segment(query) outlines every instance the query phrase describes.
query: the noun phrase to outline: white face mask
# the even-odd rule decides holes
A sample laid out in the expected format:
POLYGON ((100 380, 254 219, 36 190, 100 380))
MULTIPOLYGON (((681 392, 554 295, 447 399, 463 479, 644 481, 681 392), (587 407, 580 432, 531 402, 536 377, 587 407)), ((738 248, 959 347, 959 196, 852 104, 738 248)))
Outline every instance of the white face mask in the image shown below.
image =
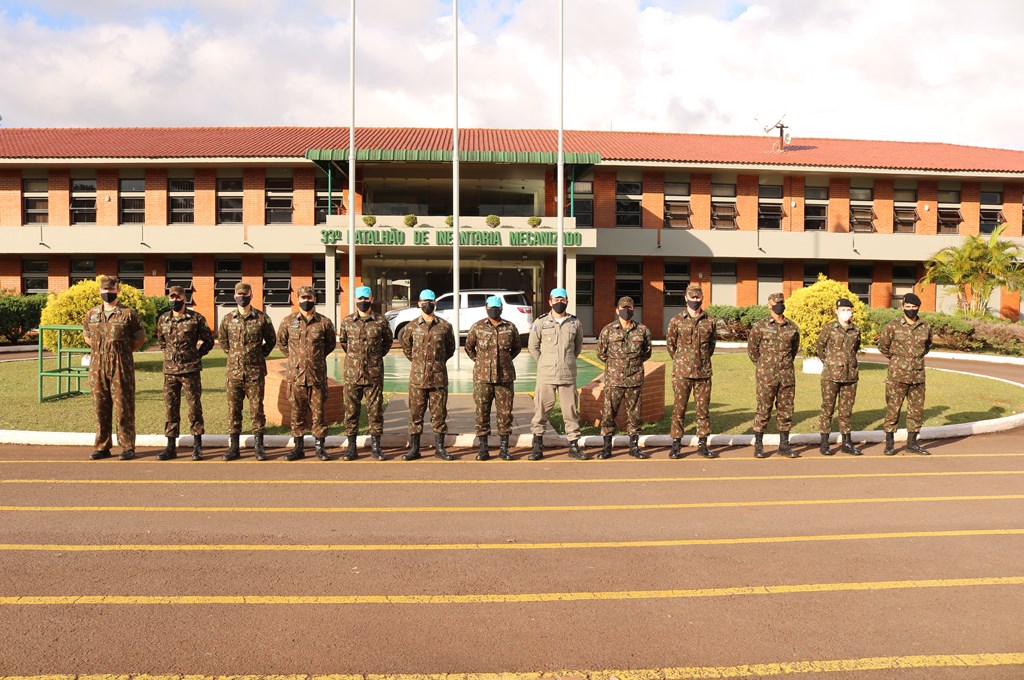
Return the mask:
POLYGON ((853 310, 846 309, 842 309, 837 311, 837 316, 840 322, 847 323, 852 319, 853 314, 853 310))

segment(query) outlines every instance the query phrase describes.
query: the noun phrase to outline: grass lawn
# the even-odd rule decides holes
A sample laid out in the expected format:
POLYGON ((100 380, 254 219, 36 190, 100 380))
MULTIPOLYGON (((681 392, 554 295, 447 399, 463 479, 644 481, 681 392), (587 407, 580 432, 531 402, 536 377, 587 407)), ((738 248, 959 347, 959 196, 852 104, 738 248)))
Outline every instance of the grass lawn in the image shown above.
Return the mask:
MULTIPOLYGON (((1001 417, 1024 412, 1024 389, 996 380, 929 369, 927 373, 927 391, 925 407, 925 425, 930 426, 960 423, 1001 417)), ((711 406, 711 431, 716 434, 750 434, 755 408, 754 367, 745 353, 722 353, 713 357, 714 373, 711 406)), ((853 415, 854 430, 881 430, 885 411, 884 384, 886 369, 885 365, 862 363, 856 404, 853 415)), ((796 397, 793 432, 817 433, 821 401, 820 376, 800 373, 801 363, 798 358, 796 397)), ((669 434, 674 396, 671 384, 672 363, 665 350, 655 349, 652 360, 666 362, 666 410, 662 420, 643 426, 643 434, 669 434)), ((692 396, 685 420, 686 434, 694 434, 692 396)), ((561 413, 557 405, 551 419, 559 432, 565 432, 561 413)), ((599 428, 587 423, 580 428, 585 435, 600 435, 599 428)), ((774 412, 767 431, 777 432, 774 412)), ((587 357, 597 362, 596 352, 583 352, 587 357)), ((833 431, 838 431, 838 417, 833 419, 833 431)), ((905 427, 905 406, 899 427, 905 427)))
MULTIPOLYGON (((93 432, 95 427, 91 396, 85 395, 41 403, 37 402, 38 362, 31 360, 0 364, 0 429, 13 429, 76 432, 93 432)), ((163 434, 165 417, 162 387, 162 354, 154 351, 135 355, 136 377, 136 429, 139 434, 163 434)), ((225 377, 226 355, 219 349, 215 349, 203 359, 203 398, 205 429, 210 434, 222 434, 227 432, 227 404, 225 394, 225 377)), ((183 396, 181 411, 181 434, 188 434, 187 408, 183 396)), ((243 407, 243 433, 251 432, 247 401, 243 407)), ((267 424, 267 433, 288 434, 288 427, 267 424)), ((366 407, 361 412, 360 434, 368 434, 366 407)), ((53 393, 56 388, 56 379, 47 378, 46 393, 53 393)), ((341 425, 336 424, 329 427, 329 435, 342 435, 341 425)), ((275 350, 269 359, 283 358, 283 354, 275 350)), ((385 407, 391 395, 384 393, 385 407)))

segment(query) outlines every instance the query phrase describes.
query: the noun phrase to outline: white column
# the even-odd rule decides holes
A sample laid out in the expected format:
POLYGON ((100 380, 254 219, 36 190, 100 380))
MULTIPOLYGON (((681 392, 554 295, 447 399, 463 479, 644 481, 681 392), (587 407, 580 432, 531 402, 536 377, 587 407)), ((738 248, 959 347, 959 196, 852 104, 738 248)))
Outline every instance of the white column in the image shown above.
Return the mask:
POLYGON ((456 351, 454 357, 454 368, 457 372, 460 367, 460 353, 459 349, 461 296, 460 291, 460 219, 459 210, 460 202, 459 179, 459 168, 458 73, 458 0, 453 0, 453 37, 454 103, 453 136, 453 164, 452 168, 453 188, 453 244, 452 249, 453 289, 453 323, 456 342, 456 351))
POLYGON ((338 315, 338 308, 337 285, 338 280, 337 271, 337 246, 327 246, 325 254, 325 265, 326 305, 329 311, 328 315, 337 329, 339 320, 338 315))
POLYGON ((568 295, 568 312, 576 314, 576 251, 575 247, 566 251, 565 264, 565 280, 564 285, 568 295))

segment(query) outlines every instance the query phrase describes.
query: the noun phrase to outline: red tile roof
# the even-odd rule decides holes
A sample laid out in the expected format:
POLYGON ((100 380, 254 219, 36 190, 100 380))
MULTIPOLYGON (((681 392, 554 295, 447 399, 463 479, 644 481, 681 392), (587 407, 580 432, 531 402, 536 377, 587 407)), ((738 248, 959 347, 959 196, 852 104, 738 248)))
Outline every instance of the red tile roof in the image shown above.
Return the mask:
MULTIPOLYGON (((774 149, 778 137, 601 131, 565 131, 566 152, 599 153, 603 161, 718 163, 726 165, 773 165, 813 167, 818 166, 943 171, 969 171, 1024 173, 1024 151, 1020 151, 930 143, 797 138, 781 153, 774 149)), ((307 149, 347 149, 349 129, 337 127, 184 127, 168 128, 0 128, 0 159, 175 158, 302 158, 307 149)), ((555 130, 465 129, 460 131, 460 148, 467 151, 505 151, 556 152, 557 134, 555 130)), ((451 130, 446 128, 358 128, 357 149, 451 150, 451 130)))

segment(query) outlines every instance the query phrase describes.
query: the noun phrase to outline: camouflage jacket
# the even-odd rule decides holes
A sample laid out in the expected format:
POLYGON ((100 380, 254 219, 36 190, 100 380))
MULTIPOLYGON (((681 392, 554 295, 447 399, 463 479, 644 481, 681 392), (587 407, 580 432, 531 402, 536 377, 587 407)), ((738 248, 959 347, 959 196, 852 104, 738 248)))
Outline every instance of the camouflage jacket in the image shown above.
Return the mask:
POLYGON ((92 357, 89 370, 98 369, 117 359, 123 364, 133 366, 133 350, 136 343, 146 338, 146 333, 139 315, 134 309, 118 304, 109 315, 105 313, 102 304, 88 310, 83 321, 83 334, 89 338, 92 357))
POLYGON ((529 351, 537 363, 537 383, 555 385, 576 384, 577 370, 576 360, 582 350, 583 342, 583 332, 578 318, 569 313, 560 324, 549 314, 545 314, 535 320, 532 326, 528 343, 529 351))
POLYGON ((435 316, 432 323, 428 323, 422 316, 407 324, 400 333, 399 342, 406 357, 411 363, 408 386, 421 389, 443 387, 447 387, 448 383, 446 361, 454 355, 457 346, 451 324, 442 318, 435 316))
POLYGON ((887 381, 910 384, 925 383, 924 357, 930 350, 932 343, 932 330, 929 323, 920 318, 914 323, 908 323, 906 317, 901 317, 886 324, 881 331, 877 345, 880 353, 889 360, 887 381))
POLYGON ((345 353, 344 368, 344 383, 349 384, 369 385, 382 384, 384 377, 383 357, 390 351, 393 341, 393 335, 387 320, 371 311, 365 319, 357 313, 344 317, 340 325, 338 344, 345 353))
POLYGON ((271 322, 265 313, 252 307, 249 314, 243 317, 236 308, 221 321, 218 331, 218 339, 220 346, 227 355, 226 375, 228 380, 234 377, 244 375, 249 377, 267 375, 266 358, 272 351, 275 346, 277 339, 271 322))
POLYGON ((799 330, 795 323, 784 317, 782 323, 778 323, 770 316, 753 324, 748 341, 748 356, 756 365, 756 383, 770 385, 774 384, 787 385, 795 385, 794 361, 799 348, 799 330))
POLYGON ((604 327, 599 334, 597 351, 599 359, 606 364, 605 371, 605 383, 619 387, 638 387, 644 383, 644 362, 650 358, 652 353, 651 331, 645 326, 631 320, 625 329, 617 319, 604 327))
POLYGON ((521 352, 522 345, 518 330, 514 324, 502 318, 497 325, 492 324, 489 318, 485 318, 473 324, 469 330, 465 345, 466 354, 474 361, 474 381, 485 383, 507 383, 516 381, 516 373, 513 361, 521 352))
POLYGON ((844 329, 841 323, 837 320, 825 325, 821 331, 816 346, 816 356, 823 361, 822 378, 836 382, 846 383, 859 381, 859 366, 857 354, 861 344, 861 331, 851 323, 844 329))
POLYGON ((214 344, 214 336, 202 314, 186 308, 180 316, 175 317, 171 310, 161 315, 157 322, 156 337, 163 354, 163 373, 173 375, 187 374, 200 371, 202 367, 201 358, 208 354, 214 344))
POLYGON ((308 320, 298 311, 285 317, 280 323, 277 338, 281 350, 288 358, 286 379, 293 384, 323 386, 327 383, 326 358, 336 347, 337 339, 333 323, 325 316, 316 312, 308 320))
POLYGON ((712 356, 715 352, 717 339, 717 321, 703 310, 697 317, 692 317, 685 311, 674 316, 668 326, 666 348, 673 361, 673 377, 679 379, 686 378, 703 379, 712 377, 712 356))

